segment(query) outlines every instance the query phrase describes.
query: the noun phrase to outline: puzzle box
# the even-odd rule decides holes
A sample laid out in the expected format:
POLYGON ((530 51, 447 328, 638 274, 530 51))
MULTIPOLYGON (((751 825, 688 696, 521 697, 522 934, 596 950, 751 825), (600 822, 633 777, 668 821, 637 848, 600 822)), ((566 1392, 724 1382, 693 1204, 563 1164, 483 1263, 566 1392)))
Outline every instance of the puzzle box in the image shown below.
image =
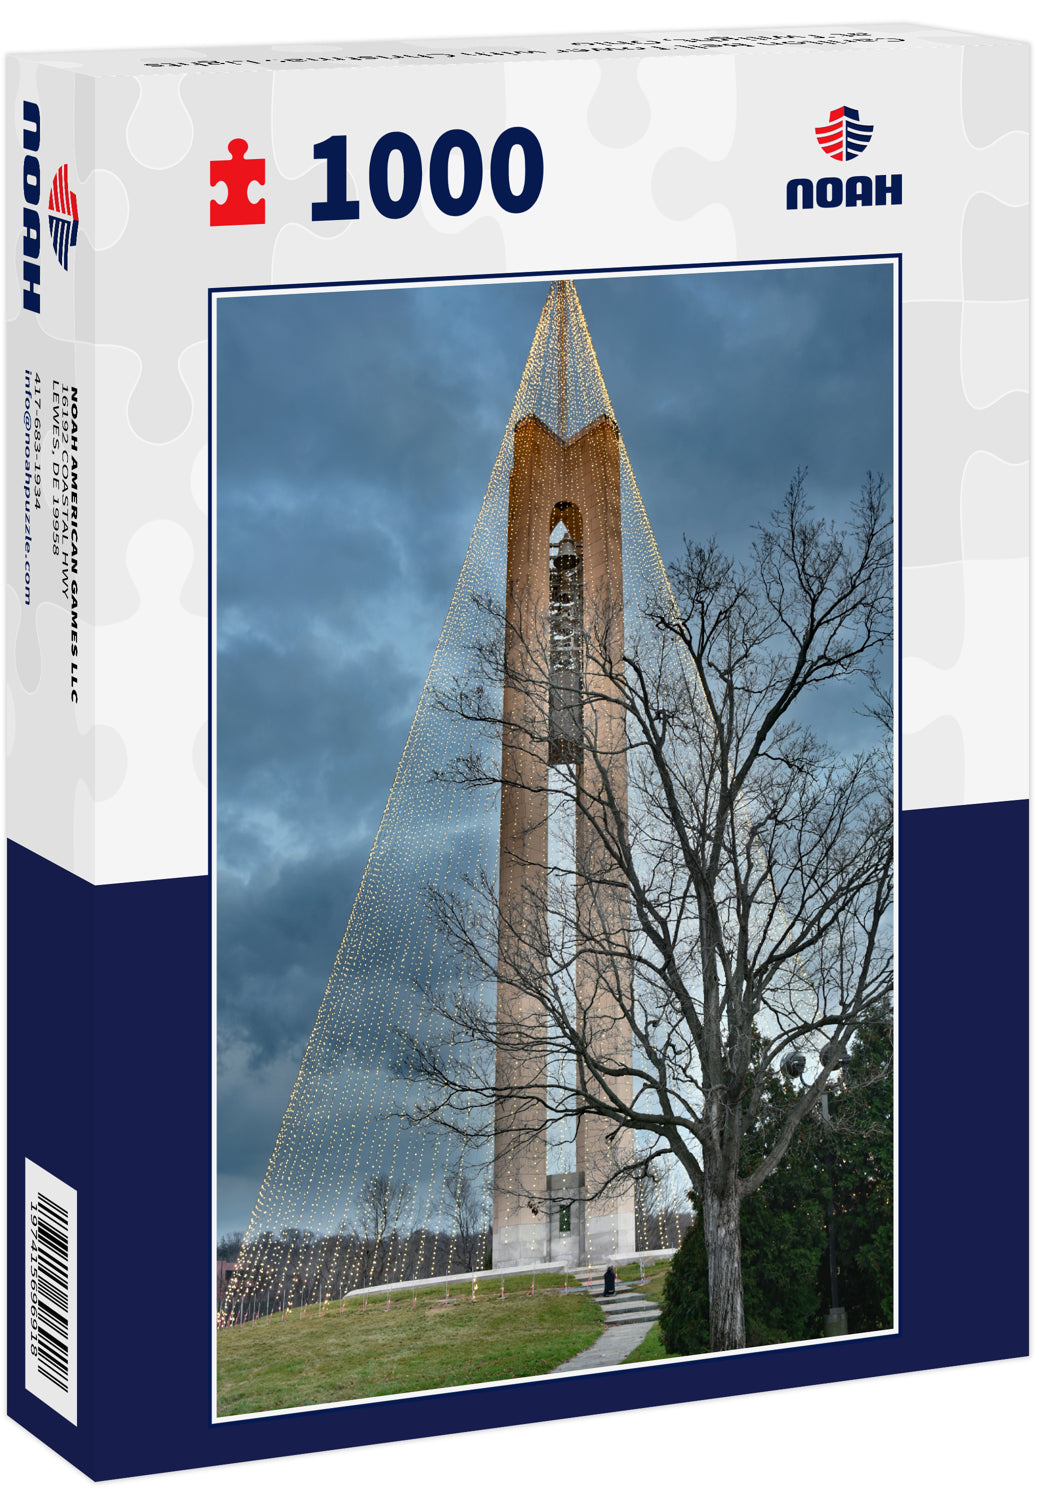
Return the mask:
POLYGON ((561 39, 407 47, 14 59, 8 86, 11 448, 22 459, 9 516, 9 864, 11 1057, 39 1057, 39 1006, 53 1038, 45 1059, 11 1074, 11 1370, 11 1414, 96 1478, 1024 1353, 1026 1324, 988 1316, 983 1269, 996 1259, 1025 1307, 1024 1076, 1000 1164, 972 1140, 936 1162, 921 1070, 953 1071, 983 991, 999 993, 1007 1034, 1025 1040, 1026 49, 991 39, 888 26, 867 30, 561 39), (103 1270, 113 1224, 149 1222, 157 1247, 133 1300, 169 1313, 180 1333, 145 1390, 126 1380, 133 1322, 107 1317, 103 1270), (967 1175, 981 1171, 1010 1204, 1000 1251, 963 1219, 937 1265, 930 1230, 967 1175))

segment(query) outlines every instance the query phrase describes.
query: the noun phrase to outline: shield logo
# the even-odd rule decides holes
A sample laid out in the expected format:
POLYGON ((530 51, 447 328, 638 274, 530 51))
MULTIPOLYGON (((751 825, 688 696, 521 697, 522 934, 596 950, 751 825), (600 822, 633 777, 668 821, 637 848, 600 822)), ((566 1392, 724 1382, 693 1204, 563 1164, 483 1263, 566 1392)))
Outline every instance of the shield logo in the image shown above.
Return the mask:
POLYGON ((77 196, 69 187, 68 164, 63 164, 53 176, 48 202, 50 234, 54 251, 63 269, 68 270, 70 249, 76 245, 79 223, 77 196))
POLYGON ((848 162, 861 154, 869 143, 873 132, 873 126, 861 123, 858 109, 842 106, 831 110, 828 122, 815 128, 815 133, 822 150, 836 161, 848 162))

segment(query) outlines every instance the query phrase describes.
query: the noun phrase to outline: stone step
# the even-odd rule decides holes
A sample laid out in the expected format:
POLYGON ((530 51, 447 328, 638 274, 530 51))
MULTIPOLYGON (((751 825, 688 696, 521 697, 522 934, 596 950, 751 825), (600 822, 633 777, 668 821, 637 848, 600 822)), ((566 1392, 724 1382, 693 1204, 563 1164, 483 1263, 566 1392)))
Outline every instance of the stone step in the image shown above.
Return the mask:
POLYGON ((660 1316, 660 1308, 653 1304, 648 1304, 646 1308, 617 1314, 606 1318, 606 1326, 622 1326, 628 1324, 656 1322, 660 1316))

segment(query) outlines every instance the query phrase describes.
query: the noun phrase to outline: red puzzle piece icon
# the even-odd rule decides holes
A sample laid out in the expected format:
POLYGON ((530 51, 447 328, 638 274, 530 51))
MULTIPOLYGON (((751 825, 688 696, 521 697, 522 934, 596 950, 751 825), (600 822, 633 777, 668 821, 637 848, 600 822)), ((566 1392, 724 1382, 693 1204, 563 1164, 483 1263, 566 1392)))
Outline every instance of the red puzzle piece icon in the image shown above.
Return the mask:
POLYGON ((230 159, 210 161, 210 184, 213 188, 223 181, 227 188, 227 199, 223 203, 210 199, 210 226, 261 224, 265 222, 265 198, 260 198, 255 204, 249 200, 248 191, 250 183, 265 184, 266 162, 264 158, 248 158, 245 154, 248 149, 248 141, 237 137, 228 143, 230 159))

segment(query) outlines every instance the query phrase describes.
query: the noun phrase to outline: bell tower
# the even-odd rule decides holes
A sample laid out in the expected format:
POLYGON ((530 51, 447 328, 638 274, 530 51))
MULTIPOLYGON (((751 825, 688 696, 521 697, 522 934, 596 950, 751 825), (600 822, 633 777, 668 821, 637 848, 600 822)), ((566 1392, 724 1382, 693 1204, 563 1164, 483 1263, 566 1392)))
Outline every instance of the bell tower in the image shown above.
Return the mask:
POLYGON ((627 818, 626 718, 595 663, 624 659, 624 632, 619 429, 607 412, 568 433, 569 346, 575 318, 587 339, 572 283, 556 283, 556 427, 532 412, 515 424, 509 491, 499 884, 499 960, 493 1232, 493 1263, 497 1267, 550 1259, 586 1264, 626 1257, 635 1249, 634 1192, 625 1178, 608 1187, 619 1160, 631 1155, 627 1133, 594 1112, 581 1116, 575 1129, 575 1171, 547 1175, 546 1104, 549 1060, 543 1012, 524 987, 503 976, 524 974, 547 952, 551 768, 563 768, 573 783, 562 815, 574 821, 564 834, 574 853, 576 923, 583 936, 573 975, 577 1030, 596 1058, 623 1073, 613 1090, 630 1102, 632 1039, 619 997, 631 996, 631 975, 603 957, 629 920, 626 885, 618 880, 595 820, 607 805, 615 818, 627 818))

